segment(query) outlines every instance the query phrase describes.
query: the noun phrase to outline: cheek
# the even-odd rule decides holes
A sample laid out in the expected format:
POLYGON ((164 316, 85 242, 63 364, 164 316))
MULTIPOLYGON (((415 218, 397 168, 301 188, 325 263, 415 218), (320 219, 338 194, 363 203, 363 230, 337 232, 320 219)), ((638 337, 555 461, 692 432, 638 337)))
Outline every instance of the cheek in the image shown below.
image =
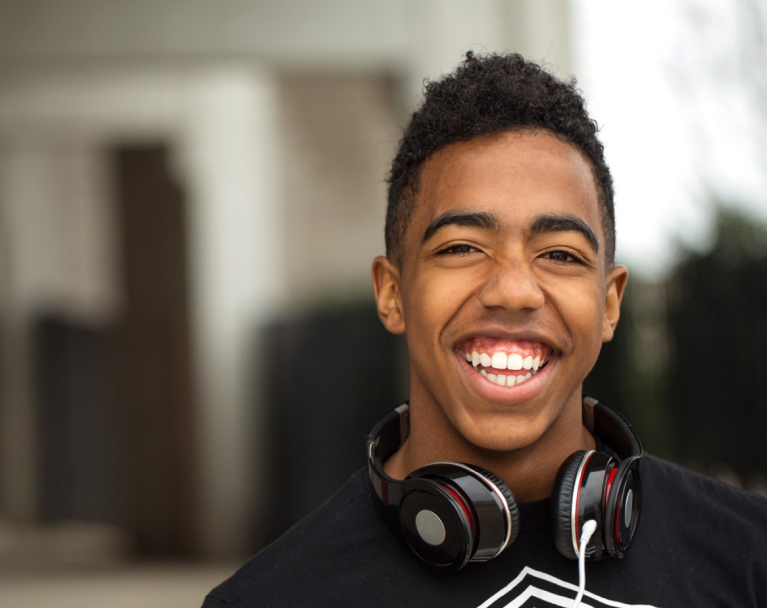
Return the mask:
POLYGON ((412 277, 407 286, 406 296, 403 300, 407 341, 411 357, 426 354, 430 360, 437 351, 441 351, 449 346, 442 342, 445 333, 454 321, 459 318, 471 293, 471 287, 453 276, 446 277, 441 274, 424 272, 412 277))
POLYGON ((601 343, 603 327, 604 305, 604 294, 597 286, 572 284, 564 287, 560 284, 554 293, 555 305, 563 320, 574 334, 575 340, 585 340, 590 341, 595 340, 601 343))
POLYGON ((406 336, 410 352, 414 353, 413 348, 423 348, 428 341, 427 335, 434 329, 430 326, 435 315, 434 308, 439 304, 439 298, 435 298, 435 292, 422 280, 416 276, 409 282, 403 294, 403 312, 405 320, 406 336))
POLYGON ((413 277, 407 287, 407 297, 405 301, 405 313, 413 319, 432 327, 444 322, 451 317, 465 299, 466 287, 462 285, 459 277, 451 276, 446 276, 440 273, 431 273, 423 272, 413 277))

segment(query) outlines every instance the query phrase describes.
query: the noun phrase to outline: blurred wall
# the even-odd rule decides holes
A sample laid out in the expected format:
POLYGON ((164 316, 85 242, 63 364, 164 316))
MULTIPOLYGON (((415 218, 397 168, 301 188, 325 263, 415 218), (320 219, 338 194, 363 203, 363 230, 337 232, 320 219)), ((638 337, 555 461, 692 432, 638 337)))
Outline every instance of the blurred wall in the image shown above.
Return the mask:
POLYGON ((393 0, 385 2, 350 0, 294 0, 230 1, 184 0, 105 2, 98 0, 4 0, 0 5, 0 309, 2 328, 0 335, 0 517, 33 523, 40 518, 40 423, 34 384, 32 330, 40 315, 54 313, 79 326, 107 330, 126 315, 126 283, 121 273, 120 230, 108 151, 117 146, 162 145, 169 150, 169 169, 183 192, 186 212, 189 331, 194 429, 185 436, 195 455, 199 548, 205 555, 227 555, 247 550, 243 530, 266 517, 258 497, 264 490, 264 415, 256 330, 279 313, 306 310, 320 302, 343 302, 368 297, 370 260, 382 250, 386 166, 422 87, 422 79, 452 69, 466 50, 518 50, 570 74, 569 4, 564 0, 393 0))

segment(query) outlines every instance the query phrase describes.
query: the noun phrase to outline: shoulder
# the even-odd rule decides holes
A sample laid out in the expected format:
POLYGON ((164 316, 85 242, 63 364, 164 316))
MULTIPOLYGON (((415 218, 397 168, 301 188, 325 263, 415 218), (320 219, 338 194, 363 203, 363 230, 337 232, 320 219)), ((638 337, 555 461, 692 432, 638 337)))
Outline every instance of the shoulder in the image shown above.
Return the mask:
POLYGON ((358 572, 359 561, 371 558, 379 561, 398 549, 392 542, 392 536, 379 517, 371 497, 371 490, 365 471, 361 470, 348 480, 342 488, 324 504, 247 562, 233 576, 213 590, 206 600, 205 606, 264 605, 300 605, 308 597, 318 598, 312 595, 327 587, 329 576, 337 581, 352 572, 358 572))
POLYGON ((741 542, 745 546, 754 546, 759 543, 767 542, 767 498, 725 484, 677 465, 648 455, 642 462, 643 511, 654 524, 662 527, 669 537, 699 536, 710 539, 722 548, 732 542, 741 542))
POLYGON ((642 505, 638 529, 631 548, 620 566, 615 565, 616 575, 629 571, 633 581, 644 581, 646 602, 655 605, 708 605, 712 602, 724 606, 767 606, 767 593, 764 583, 767 576, 767 499, 727 485, 679 466, 651 456, 644 456, 641 466, 642 505))
POLYGON ((680 506, 695 506, 695 511, 706 510, 729 513, 736 507, 741 508, 744 515, 754 517, 767 524, 767 498, 728 485, 670 462, 651 456, 644 456, 642 467, 642 482, 647 491, 657 495, 652 498, 662 502, 673 500, 680 506))

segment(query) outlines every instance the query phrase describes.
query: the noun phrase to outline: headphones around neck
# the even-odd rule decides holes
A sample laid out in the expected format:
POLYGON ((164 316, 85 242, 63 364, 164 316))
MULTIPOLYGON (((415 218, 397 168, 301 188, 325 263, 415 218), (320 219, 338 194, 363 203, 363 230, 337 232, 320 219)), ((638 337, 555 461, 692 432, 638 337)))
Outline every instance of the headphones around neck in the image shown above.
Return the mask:
MULTIPOLYGON (((369 476, 384 516, 399 521, 399 527, 410 548, 429 565, 441 571, 456 571, 470 562, 483 562, 495 558, 513 542, 519 530, 519 511, 513 493, 498 476, 479 467, 458 462, 435 462, 413 471, 401 482, 390 477, 383 471, 383 462, 398 450, 409 435, 409 405, 405 402, 384 418, 367 435, 367 455, 369 476)), ((596 400, 586 397, 583 402, 583 418, 585 426, 619 456, 617 460, 606 452, 592 450, 575 452, 563 462, 557 475, 551 500, 553 534, 557 550, 567 558, 578 559, 582 524, 591 519, 597 523, 597 531, 585 547, 586 557, 596 561, 606 556, 621 559, 631 543, 639 520, 641 500, 639 469, 643 452, 640 440, 628 421, 619 414, 596 400)))

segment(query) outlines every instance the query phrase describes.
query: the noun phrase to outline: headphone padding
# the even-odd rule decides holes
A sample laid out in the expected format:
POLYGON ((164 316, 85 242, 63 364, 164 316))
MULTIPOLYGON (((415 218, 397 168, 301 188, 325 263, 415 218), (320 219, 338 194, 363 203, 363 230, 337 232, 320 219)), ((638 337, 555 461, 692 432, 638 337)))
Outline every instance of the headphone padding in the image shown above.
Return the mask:
POLYGON ((519 531, 520 523, 520 519, 519 510, 516 499, 512 491, 502 479, 497 475, 483 468, 473 465, 465 465, 484 477, 494 485, 500 492, 504 498, 508 506, 511 518, 512 526, 509 544, 513 543, 519 531))
POLYGON ((573 547, 572 532, 572 505, 574 493, 574 486, 578 472, 585 456, 589 453, 582 450, 574 453, 562 464, 557 474, 552 494, 552 522, 555 545, 560 554, 576 561, 577 556, 573 547))

